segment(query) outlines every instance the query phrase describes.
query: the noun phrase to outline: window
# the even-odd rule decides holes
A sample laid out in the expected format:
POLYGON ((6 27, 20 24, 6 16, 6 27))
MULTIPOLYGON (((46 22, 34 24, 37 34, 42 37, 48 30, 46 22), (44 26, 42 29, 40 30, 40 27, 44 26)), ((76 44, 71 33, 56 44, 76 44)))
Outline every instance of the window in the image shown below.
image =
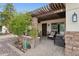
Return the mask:
POLYGON ((51 26, 51 31, 58 31, 58 24, 56 23, 52 23, 51 26))
POLYGON ((61 23, 63 24, 60 24, 60 34, 64 35, 65 28, 65 24, 61 23))
POLYGON ((65 25, 64 24, 60 24, 60 32, 64 32, 65 30, 65 25))
POLYGON ((64 33, 65 29, 65 24, 63 23, 58 23, 60 24, 56 23, 52 23, 51 26, 51 31, 57 31, 59 34, 64 33))

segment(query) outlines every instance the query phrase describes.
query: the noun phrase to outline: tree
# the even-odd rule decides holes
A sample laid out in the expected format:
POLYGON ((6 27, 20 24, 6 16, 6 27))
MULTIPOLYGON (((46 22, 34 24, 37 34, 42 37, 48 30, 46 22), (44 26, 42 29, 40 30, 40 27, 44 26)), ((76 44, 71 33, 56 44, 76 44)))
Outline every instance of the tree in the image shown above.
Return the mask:
MULTIPOLYGON (((0 10, 0 26, 2 26, 2 12, 0 10)), ((0 9, 5 5, 0 4, 0 9)))
POLYGON ((29 28, 32 24, 32 19, 31 14, 27 13, 25 14, 26 22, 26 31, 24 31, 28 34, 29 34, 30 28, 29 28))
POLYGON ((3 24, 7 26, 8 27, 9 22, 12 18, 13 20, 13 18, 15 14, 15 10, 13 4, 9 3, 5 5, 4 8, 3 12, 2 13, 3 20, 3 24))
POLYGON ((18 35, 19 36, 23 35, 23 34, 26 31, 26 28, 27 28, 27 23, 28 21, 27 20, 29 19, 28 16, 25 15, 25 14, 18 14, 14 17, 14 19, 10 21, 9 28, 10 31, 14 34, 18 35), (28 19, 27 18, 28 18, 28 19))

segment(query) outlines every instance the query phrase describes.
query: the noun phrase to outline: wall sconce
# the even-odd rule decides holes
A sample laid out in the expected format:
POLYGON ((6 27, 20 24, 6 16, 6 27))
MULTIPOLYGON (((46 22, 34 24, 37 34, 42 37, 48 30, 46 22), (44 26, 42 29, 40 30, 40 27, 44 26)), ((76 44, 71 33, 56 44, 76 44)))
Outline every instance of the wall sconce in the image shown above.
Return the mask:
POLYGON ((74 14, 72 14, 72 22, 77 22, 77 15, 74 11, 74 14))

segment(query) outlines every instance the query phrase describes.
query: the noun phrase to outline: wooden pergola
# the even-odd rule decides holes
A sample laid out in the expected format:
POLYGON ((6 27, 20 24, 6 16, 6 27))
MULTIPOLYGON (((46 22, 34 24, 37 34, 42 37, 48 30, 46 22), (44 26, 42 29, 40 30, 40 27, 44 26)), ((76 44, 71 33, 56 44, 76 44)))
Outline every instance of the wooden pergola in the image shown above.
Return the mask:
POLYGON ((49 4, 35 10, 30 12, 31 13, 33 17, 37 17, 38 18, 38 22, 44 21, 47 20, 56 19, 61 18, 65 18, 65 4, 63 3, 51 3, 49 4))

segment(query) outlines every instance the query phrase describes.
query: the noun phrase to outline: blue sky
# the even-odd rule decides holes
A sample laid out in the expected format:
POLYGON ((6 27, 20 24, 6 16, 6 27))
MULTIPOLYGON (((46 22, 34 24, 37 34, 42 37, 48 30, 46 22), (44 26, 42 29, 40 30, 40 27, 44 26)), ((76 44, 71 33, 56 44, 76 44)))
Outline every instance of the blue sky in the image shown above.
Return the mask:
MULTIPOLYGON (((23 12, 27 11, 28 12, 36 9, 41 7, 45 5, 47 5, 47 3, 14 3, 14 6, 17 12, 23 12)), ((0 7, 0 12, 2 10, 0 7)), ((6 4, 1 4, 4 5, 6 4)))

